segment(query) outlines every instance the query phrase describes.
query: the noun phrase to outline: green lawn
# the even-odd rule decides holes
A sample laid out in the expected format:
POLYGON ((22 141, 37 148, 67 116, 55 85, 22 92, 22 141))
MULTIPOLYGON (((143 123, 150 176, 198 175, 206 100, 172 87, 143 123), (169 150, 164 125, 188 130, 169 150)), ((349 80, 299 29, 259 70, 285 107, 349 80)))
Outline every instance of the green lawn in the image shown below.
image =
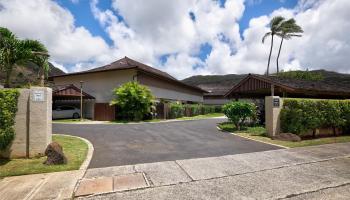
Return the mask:
POLYGON ((273 140, 266 136, 266 129, 263 127, 247 127, 240 131, 237 130, 232 123, 224 122, 226 123, 219 124, 218 127, 222 129, 224 131, 231 132, 237 135, 249 138, 260 141, 278 145, 291 148, 298 147, 309 146, 325 144, 338 143, 346 142, 350 142, 350 136, 346 135, 345 136, 329 137, 303 140, 299 142, 293 142, 285 141, 273 140))
POLYGON ((79 169, 81 165, 85 159, 88 151, 88 145, 82 140, 78 138, 67 136, 58 135, 54 135, 52 140, 59 143, 63 148, 63 150, 67 158, 67 164, 61 165, 55 165, 49 166, 42 164, 46 159, 46 157, 26 159, 14 159, 10 160, 0 159, 0 178, 3 177, 21 175, 40 173, 55 172, 60 171, 75 170, 79 169))
MULTIPOLYGON (((193 116, 191 117, 184 117, 174 119, 176 120, 188 120, 203 119, 215 117, 220 117, 225 115, 222 113, 209 113, 209 114, 193 116)), ((130 123, 134 123, 136 122, 124 120, 117 120, 115 121, 110 121, 110 123, 116 123, 123 124, 130 123)), ((136 123, 138 122, 154 122, 167 121, 163 119, 152 119, 150 120, 137 121, 136 123)))
POLYGON ((225 115, 222 113, 208 113, 210 114, 200 115, 189 117, 185 117, 177 118, 175 119, 182 120, 188 120, 199 119, 203 119, 217 117, 221 117, 225 115))

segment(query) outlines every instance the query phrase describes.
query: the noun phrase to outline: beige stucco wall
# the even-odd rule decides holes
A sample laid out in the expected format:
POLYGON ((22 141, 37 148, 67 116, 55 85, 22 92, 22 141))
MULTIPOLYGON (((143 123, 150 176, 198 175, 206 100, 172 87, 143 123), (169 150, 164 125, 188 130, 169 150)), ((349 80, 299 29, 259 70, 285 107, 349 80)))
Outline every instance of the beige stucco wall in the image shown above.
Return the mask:
POLYGON ((38 87, 34 87, 30 89, 20 89, 20 95, 18 101, 18 110, 16 114, 14 127, 15 131, 15 138, 8 150, 0 153, 1 157, 8 157, 12 158, 25 157, 27 156, 32 157, 40 155, 43 155, 47 146, 52 140, 52 90, 49 88, 38 87), (34 92, 38 91, 43 92, 43 98, 39 101, 35 98, 34 92))
POLYGON ((116 71, 102 72, 60 77, 55 77, 54 80, 55 85, 62 85, 73 84, 78 87, 80 87, 80 81, 84 81, 83 90, 96 98, 96 103, 109 103, 113 98, 113 89, 125 83, 136 79, 139 83, 149 87, 153 95, 157 98, 161 98, 165 99, 186 101, 203 102, 203 97, 202 93, 194 91, 190 89, 183 87, 155 78, 145 75, 137 74, 135 70, 118 70, 116 71))
POLYGON ((266 97, 265 98, 265 124, 267 131, 268 136, 272 137, 280 133, 280 112, 283 105, 283 99, 278 96, 268 96, 266 97), (275 107, 273 104, 273 99, 279 99, 280 103, 279 107, 275 107))
POLYGON ((113 92, 114 88, 118 87, 124 83, 128 82, 133 80, 133 78, 136 74, 136 70, 116 70, 118 71, 113 71, 93 73, 85 74, 70 76, 59 77, 55 77, 54 80, 55 85, 62 85, 73 84, 80 88, 80 81, 84 81, 83 86, 83 90, 96 98, 96 103, 109 103, 113 98, 113 92))
POLYGON ((203 93, 192 90, 188 88, 159 79, 155 77, 153 77, 143 74, 138 74, 137 79, 140 83, 149 87, 155 97, 159 99, 161 99, 159 98, 171 100, 188 101, 198 102, 202 103, 203 101, 203 93))

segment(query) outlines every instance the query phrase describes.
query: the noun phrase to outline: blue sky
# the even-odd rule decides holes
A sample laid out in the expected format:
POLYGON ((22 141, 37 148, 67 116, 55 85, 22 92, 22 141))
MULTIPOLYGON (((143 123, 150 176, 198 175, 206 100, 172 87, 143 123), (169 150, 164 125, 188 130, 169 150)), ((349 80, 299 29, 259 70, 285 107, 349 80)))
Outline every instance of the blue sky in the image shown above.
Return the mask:
MULTIPOLYGON (((89 30, 93 35, 97 36, 101 36, 108 44, 112 45, 113 42, 108 36, 104 29, 95 18, 90 8, 90 2, 87 0, 81 0, 76 2, 69 0, 56 0, 59 4, 65 8, 69 9, 75 18, 75 26, 83 26, 89 30)), ((240 34, 242 35, 244 30, 249 27, 249 21, 253 18, 258 17, 263 15, 267 15, 276 10, 280 8, 293 8, 297 5, 298 1, 296 0, 249 0, 245 2, 245 8, 242 18, 238 21, 240 28, 240 34)), ((207 43, 203 43, 201 46, 200 51, 197 55, 203 62, 210 53, 212 49, 211 45, 207 43)), ((97 6, 101 9, 104 10, 108 9, 113 10, 110 5, 112 4, 111 0, 103 0, 98 2, 97 6)), ((165 54, 160 57, 160 61, 164 63, 169 55, 165 54)), ((219 0, 220 6, 224 7, 226 0, 219 0)), ((189 13, 190 16, 195 18, 195 16, 191 13, 189 13)), ((120 16, 114 11, 116 15, 120 16)))
MULTIPOLYGON (((350 30, 350 0, 190 0, 33 0, 0 0, 0 26, 8 28, 21 38, 38 39, 49 49, 51 63, 67 72, 86 70, 105 65, 125 56, 129 57, 169 73, 180 79, 199 74, 230 74, 253 73, 263 74, 266 70, 267 61, 270 47, 270 39, 261 44, 262 36, 269 31, 269 21, 276 16, 282 16, 287 19, 294 18, 304 31, 303 36, 299 38, 293 38, 284 42, 279 61, 282 70, 301 69, 322 69, 350 73, 349 65, 350 41, 348 34, 350 30)), ((276 69, 276 60, 280 39, 275 37, 271 61, 271 73, 276 69)))

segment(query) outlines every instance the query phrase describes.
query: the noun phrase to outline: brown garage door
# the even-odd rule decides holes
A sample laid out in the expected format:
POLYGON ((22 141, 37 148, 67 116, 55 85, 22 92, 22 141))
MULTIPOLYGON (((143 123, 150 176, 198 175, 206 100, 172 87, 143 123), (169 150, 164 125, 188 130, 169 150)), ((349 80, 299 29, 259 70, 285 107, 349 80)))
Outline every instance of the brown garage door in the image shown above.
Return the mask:
POLYGON ((111 106, 107 103, 95 103, 94 118, 94 120, 101 121, 108 121, 115 120, 115 106, 111 106))

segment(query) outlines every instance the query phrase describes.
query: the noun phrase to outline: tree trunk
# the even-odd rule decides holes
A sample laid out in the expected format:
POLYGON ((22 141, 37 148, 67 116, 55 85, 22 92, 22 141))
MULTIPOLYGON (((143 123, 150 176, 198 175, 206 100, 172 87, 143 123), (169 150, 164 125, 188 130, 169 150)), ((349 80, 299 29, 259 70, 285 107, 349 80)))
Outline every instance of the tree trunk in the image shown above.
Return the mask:
POLYGON ((10 86, 10 80, 12 72, 12 70, 8 68, 7 69, 9 70, 6 70, 6 75, 4 87, 7 88, 11 87, 10 86))
POLYGON ((279 72, 279 59, 282 46, 284 38, 282 37, 279 48, 278 55, 276 60, 277 66, 277 75, 279 72))
POLYGON ((239 123, 235 123, 235 125, 238 131, 240 130, 240 124, 239 123))
POLYGON ((313 138, 316 138, 316 129, 313 129, 313 134, 312 132, 313 138))
POLYGON ((43 87, 45 86, 45 75, 43 70, 41 70, 40 73, 40 86, 43 87))
POLYGON ((271 38, 271 44, 270 51, 269 55, 267 69, 266 74, 268 77, 269 73, 269 68, 271 56, 273 47, 273 39, 274 35, 272 33, 271 38))

